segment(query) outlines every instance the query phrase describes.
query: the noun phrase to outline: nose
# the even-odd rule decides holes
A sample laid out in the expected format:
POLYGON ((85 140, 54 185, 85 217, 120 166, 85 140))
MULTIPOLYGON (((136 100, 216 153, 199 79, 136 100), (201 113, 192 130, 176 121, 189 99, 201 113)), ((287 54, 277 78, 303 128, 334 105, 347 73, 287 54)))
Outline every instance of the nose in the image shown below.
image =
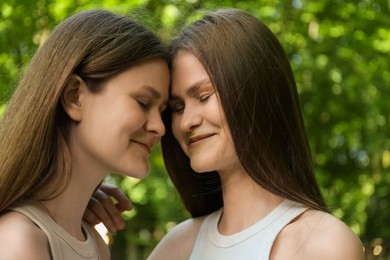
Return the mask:
POLYGON ((180 129, 184 132, 189 132, 201 124, 202 120, 200 113, 199 114, 195 107, 190 109, 187 107, 186 107, 183 112, 180 123, 180 129))
POLYGON ((158 110, 155 112, 150 114, 150 115, 145 125, 145 127, 146 131, 151 132, 156 135, 156 136, 161 137, 165 134, 165 126, 162 120, 161 115, 158 110))

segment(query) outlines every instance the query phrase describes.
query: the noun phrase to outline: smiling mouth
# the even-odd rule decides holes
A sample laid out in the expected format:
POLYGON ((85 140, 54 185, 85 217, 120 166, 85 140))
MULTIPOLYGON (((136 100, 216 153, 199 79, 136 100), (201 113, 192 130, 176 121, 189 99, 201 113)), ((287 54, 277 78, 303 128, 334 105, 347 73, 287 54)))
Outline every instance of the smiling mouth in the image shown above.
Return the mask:
POLYGON ((194 137, 189 139, 189 145, 192 146, 200 143, 206 139, 213 136, 215 134, 209 134, 205 135, 202 135, 194 137))
POLYGON ((142 148, 148 153, 150 154, 151 152, 151 147, 150 147, 147 145, 143 143, 132 140, 131 140, 132 142, 138 145, 142 148))

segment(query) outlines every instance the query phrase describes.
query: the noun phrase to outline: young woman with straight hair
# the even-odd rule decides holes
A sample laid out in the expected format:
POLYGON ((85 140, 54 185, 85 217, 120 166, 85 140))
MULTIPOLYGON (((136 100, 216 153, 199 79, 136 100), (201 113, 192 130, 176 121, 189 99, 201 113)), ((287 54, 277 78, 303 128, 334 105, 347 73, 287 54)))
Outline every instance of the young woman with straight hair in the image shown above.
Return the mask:
POLYGON ((137 178, 144 178, 148 172, 147 160, 151 149, 166 131, 160 116, 167 104, 169 79, 166 48, 155 34, 133 20, 102 10, 90 10, 73 15, 57 26, 53 32, 33 57, 11 100, 0 122, 0 259, 110 259, 108 248, 93 228, 82 222, 82 217, 92 194, 107 174, 114 172, 137 178))

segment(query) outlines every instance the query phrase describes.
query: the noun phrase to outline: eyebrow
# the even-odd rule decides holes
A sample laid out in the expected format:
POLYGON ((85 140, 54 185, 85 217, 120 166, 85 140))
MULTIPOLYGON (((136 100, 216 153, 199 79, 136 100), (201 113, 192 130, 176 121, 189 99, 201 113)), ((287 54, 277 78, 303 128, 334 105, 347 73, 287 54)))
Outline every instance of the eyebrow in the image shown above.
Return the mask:
MULTIPOLYGON (((201 80, 200 80, 191 85, 186 91, 186 95, 191 96, 195 96, 196 94, 202 86, 207 84, 211 84, 210 80, 208 79, 203 79, 201 80)), ((178 96, 170 94, 170 99, 181 99, 178 96)))
POLYGON ((157 92, 152 86, 148 85, 142 85, 141 87, 146 89, 146 90, 150 92, 155 99, 160 99, 161 97, 160 93, 157 92))

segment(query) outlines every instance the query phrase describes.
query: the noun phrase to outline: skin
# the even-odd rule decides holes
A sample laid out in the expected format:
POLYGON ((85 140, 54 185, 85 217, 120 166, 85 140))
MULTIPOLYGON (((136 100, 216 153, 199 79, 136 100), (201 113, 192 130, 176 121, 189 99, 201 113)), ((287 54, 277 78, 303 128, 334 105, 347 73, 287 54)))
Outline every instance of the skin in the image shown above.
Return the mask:
MULTIPOLYGON (((261 187, 251 179, 240 164, 233 146, 229 128, 216 93, 204 68, 194 55, 189 52, 181 51, 174 58, 171 73, 172 82, 170 92, 171 99, 169 103, 173 110, 172 130, 183 150, 190 159, 192 168, 200 174, 216 170, 221 175, 222 190, 224 205, 223 214, 219 222, 218 231, 223 235, 228 236, 241 231, 251 226, 263 218, 282 202, 282 198, 271 193, 261 187)), ((324 259, 364 259, 362 244, 355 234, 342 222, 333 216, 324 212, 316 210, 307 210, 283 228, 277 237, 271 250, 270 259, 315 259, 319 260, 324 259)), ((161 240, 148 259, 189 259, 200 227, 205 217, 186 220, 174 228, 161 240)), ((117 211, 109 214, 113 215, 119 215, 117 211)))
MULTIPOLYGON (((174 59, 171 73, 172 79, 171 92, 172 100, 170 104, 173 110, 173 116, 172 129, 175 137, 191 161, 191 168, 200 173, 215 170, 219 173, 221 177, 224 208, 218 227, 220 233, 227 236, 241 231, 251 226, 263 218, 275 208, 283 199, 263 189, 250 178, 239 162, 232 143, 229 128, 216 93, 204 68, 194 55, 189 52, 180 51, 174 59)), ((285 227, 278 236, 272 249, 270 259, 363 259, 362 246, 354 233, 342 222, 329 214, 313 210, 308 210, 302 214, 285 227)), ((198 218, 185 221, 177 226, 163 238, 148 259, 188 259, 190 255, 201 224, 204 218, 198 218), (174 246, 180 243, 181 247, 174 246)))
MULTIPOLYGON (((158 142, 165 132, 165 128, 161 119, 161 114, 167 105, 169 78, 169 70, 166 62, 156 58, 126 70, 110 79, 104 85, 102 91, 95 93, 89 91, 83 80, 74 74, 67 84, 61 98, 61 102, 66 112, 73 121, 70 127, 69 147, 72 160, 72 174, 69 184, 59 196, 51 200, 41 202, 54 220, 70 234, 80 241, 85 241, 85 236, 81 228, 82 218, 91 196, 95 189, 108 173, 115 172, 131 177, 142 178, 148 174, 149 167, 147 160, 154 144, 158 142)), ((0 217, 0 252, 9 254, 8 259, 50 259, 50 253, 48 241, 43 231, 36 227, 34 223, 22 214, 12 211, 0 217), (20 232, 15 232, 16 227, 20 232)), ((110 259, 108 248, 98 235, 98 246, 102 259, 110 259)), ((118 209, 128 209, 128 205, 119 203, 118 209)))
POLYGON ((94 193, 88 204, 87 208, 84 215, 84 219, 93 225, 97 225, 102 221, 110 233, 115 233, 116 231, 124 229, 125 223, 123 219, 120 214, 125 211, 129 211, 133 209, 132 204, 124 193, 114 185, 103 183, 94 193), (113 204, 113 198, 116 201, 113 204))
POLYGON ((221 104, 206 72, 202 66, 196 66, 189 68, 194 64, 190 56, 183 59, 175 59, 173 66, 173 71, 179 71, 185 73, 185 77, 176 73, 171 74, 176 77, 172 84, 169 104, 173 111, 172 126, 173 134, 188 157, 191 158, 191 168, 200 173, 217 170, 222 176, 232 171, 234 166, 242 168, 239 162, 234 147, 230 131, 227 131, 227 124, 223 112, 220 108, 221 104))

